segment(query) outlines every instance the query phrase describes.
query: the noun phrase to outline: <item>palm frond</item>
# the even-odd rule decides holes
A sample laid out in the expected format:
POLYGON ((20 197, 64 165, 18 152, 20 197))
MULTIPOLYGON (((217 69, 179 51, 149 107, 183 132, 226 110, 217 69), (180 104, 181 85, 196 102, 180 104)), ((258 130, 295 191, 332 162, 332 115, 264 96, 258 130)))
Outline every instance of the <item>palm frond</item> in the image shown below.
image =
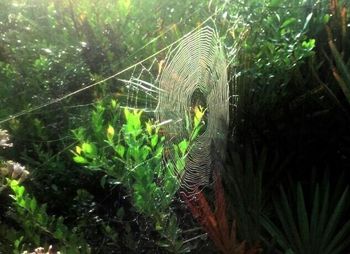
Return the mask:
POLYGON ((261 218, 262 225, 283 251, 291 250, 295 253, 302 254, 342 254, 350 244, 350 220, 348 219, 343 223, 344 216, 346 209, 346 205, 349 200, 349 187, 345 188, 340 197, 336 201, 334 206, 332 200, 336 198, 336 195, 330 195, 330 184, 326 183, 322 189, 317 182, 313 189, 313 194, 311 202, 312 206, 309 210, 306 205, 304 192, 301 183, 296 183, 296 199, 291 199, 287 197, 283 187, 280 187, 281 194, 279 199, 274 201, 275 209, 279 223, 277 224, 265 216, 261 218))

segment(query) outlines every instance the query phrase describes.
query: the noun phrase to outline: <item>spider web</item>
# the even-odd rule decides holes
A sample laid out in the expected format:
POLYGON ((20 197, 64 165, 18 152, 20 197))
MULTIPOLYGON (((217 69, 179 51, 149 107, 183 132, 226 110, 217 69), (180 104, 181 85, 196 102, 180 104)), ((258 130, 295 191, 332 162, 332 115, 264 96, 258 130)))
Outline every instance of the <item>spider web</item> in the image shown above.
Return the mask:
MULTIPOLYGON (((199 187, 209 184, 213 159, 213 146, 216 150, 215 153, 220 154, 220 159, 224 159, 227 130, 229 122, 229 87, 227 77, 227 64, 222 46, 215 30, 208 25, 186 36, 174 47, 170 49, 164 60, 156 62, 155 58, 148 68, 143 65, 137 66, 133 71, 130 80, 118 79, 124 83, 125 90, 124 94, 125 107, 132 108, 139 108, 147 112, 154 114, 162 127, 164 133, 168 136, 166 145, 170 147, 184 139, 190 138, 188 130, 192 128, 193 111, 195 106, 202 106, 206 107, 205 121, 202 132, 192 144, 186 158, 184 173, 180 177, 181 186, 190 193, 199 187), (156 66, 158 62, 158 76, 153 76, 156 66)), ((173 161, 175 166, 175 159, 170 154, 166 160, 173 161)))
POLYGON ((223 160, 226 144, 225 140, 229 119, 229 88, 227 78, 227 66, 225 56, 218 37, 214 29, 207 26, 183 39, 175 49, 167 56, 168 61, 165 66, 159 82, 159 87, 166 92, 160 92, 157 110, 160 121, 172 118, 172 122, 164 126, 166 132, 173 133, 177 139, 182 139, 187 138, 186 121, 193 119, 192 115, 193 107, 199 105, 193 105, 193 98, 196 94, 202 101, 206 101, 206 113, 204 131, 194 142, 188 154, 186 161, 184 174, 181 180, 182 186, 189 191, 194 191, 199 185, 208 185, 210 176, 212 160, 212 154, 211 150, 212 142, 223 160))
MULTIPOLYGON (((210 182, 211 166, 213 159, 213 150, 223 160, 225 152, 227 129, 229 121, 229 89, 227 77, 227 68, 230 63, 226 62, 224 51, 217 33, 215 29, 209 26, 194 29, 179 39, 150 56, 108 77, 58 98, 0 120, 0 124, 44 108, 73 96, 98 85, 107 85, 107 80, 111 93, 114 88, 118 91, 122 108, 123 107, 140 109, 156 118, 163 129, 165 134, 169 136, 166 146, 172 147, 174 143, 189 138, 188 127, 193 125, 193 109, 197 104, 193 102, 196 96, 203 102, 198 104, 206 108, 204 131, 198 136, 187 155, 184 172, 179 178, 182 187, 190 192, 201 186, 205 186, 210 182)), ((165 160, 173 161, 175 166, 175 159, 170 155, 165 160)), ((204 24, 211 20, 210 17, 201 24, 204 24)), ((234 50, 228 54, 232 57, 234 50)))

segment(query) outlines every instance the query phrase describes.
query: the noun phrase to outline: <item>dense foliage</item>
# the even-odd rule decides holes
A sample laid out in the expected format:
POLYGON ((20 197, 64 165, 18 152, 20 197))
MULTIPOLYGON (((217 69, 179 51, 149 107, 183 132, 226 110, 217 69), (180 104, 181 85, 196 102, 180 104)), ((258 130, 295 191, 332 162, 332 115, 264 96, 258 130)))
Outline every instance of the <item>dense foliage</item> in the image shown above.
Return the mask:
POLYGON ((350 149, 350 13, 350 6, 347 0, 196 0, 170 1, 154 0, 82 1, 62 0, 10 0, 0 2, 0 253, 23 253, 41 246, 53 253, 57 249, 64 253, 212 253, 219 251, 226 253, 350 253, 349 183, 350 149), (169 138, 148 111, 123 108, 130 99, 122 79, 128 79, 139 66, 155 80, 161 70, 167 47, 193 29, 204 24, 215 27, 222 41, 229 64, 230 106, 230 122, 226 160, 213 166, 215 183, 190 197, 179 192, 179 176, 184 168, 185 158, 205 119, 205 112, 200 106, 193 109, 194 126, 187 130, 188 136, 169 147, 169 138), (153 55, 155 60, 151 66, 142 66, 143 60, 153 55), (116 78, 104 79, 120 72, 116 78))

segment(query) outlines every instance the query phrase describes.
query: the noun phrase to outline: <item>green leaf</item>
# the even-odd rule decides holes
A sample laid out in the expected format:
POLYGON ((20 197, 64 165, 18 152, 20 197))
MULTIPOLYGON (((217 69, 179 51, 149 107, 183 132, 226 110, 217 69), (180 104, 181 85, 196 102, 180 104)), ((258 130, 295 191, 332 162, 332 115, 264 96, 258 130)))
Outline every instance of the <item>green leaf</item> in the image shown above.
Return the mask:
POLYGON ((321 238, 323 236, 326 225, 326 224, 328 220, 327 215, 328 217, 329 203, 330 192, 329 190, 330 188, 329 183, 327 183, 323 194, 322 207, 320 213, 320 218, 318 222, 318 226, 319 230, 317 232, 317 237, 321 238))
POLYGON ((311 50, 314 49, 316 41, 315 39, 310 39, 307 41, 303 41, 302 43, 302 47, 307 50, 311 50))
POLYGON ((158 135, 156 134, 154 135, 152 135, 151 140, 151 147, 153 148, 157 145, 158 141, 158 135))
POLYGON ((191 138, 191 142, 192 141, 198 136, 200 131, 202 128, 201 129, 202 125, 201 127, 200 125, 196 127, 193 131, 190 140, 191 138))
POLYGON ((332 41, 329 41, 329 46, 331 50, 333 56, 337 67, 340 73, 341 77, 338 77, 338 81, 339 85, 347 99, 350 104, 350 73, 349 69, 346 65, 341 56, 335 45, 332 41))
POLYGON ((17 187, 18 189, 19 182, 16 180, 12 180, 7 178, 7 181, 11 189, 16 193, 17 187))
POLYGON ((111 101, 111 108, 114 110, 116 110, 119 105, 118 106, 117 100, 113 99, 111 101))
POLYGON ((323 22, 324 24, 328 24, 328 23, 330 19, 330 15, 329 14, 325 14, 323 17, 323 22))
POLYGON ((162 156, 163 152, 163 146, 158 146, 154 154, 154 156, 159 158, 160 157, 162 156))
POLYGON ((289 246, 288 241, 285 237, 281 230, 266 216, 264 215, 262 215, 260 219, 261 220, 261 224, 277 242, 283 249, 287 250, 289 246))
POLYGON ((89 155, 94 155, 96 152, 96 148, 94 147, 95 146, 89 143, 83 143, 81 147, 82 151, 85 153, 89 155))
POLYGON ((37 202, 35 198, 33 198, 32 200, 31 198, 30 205, 30 210, 33 214, 36 210, 37 208, 37 202))
POLYGON ((92 119, 91 119, 93 127, 93 129, 96 134, 100 134, 103 130, 104 122, 104 117, 103 117, 105 109, 103 105, 100 103, 98 103, 95 108, 95 109, 92 114, 92 119))
POLYGON ((21 207, 26 208, 26 200, 21 198, 22 199, 17 199, 17 204, 21 207))
POLYGON ((25 191, 25 188, 22 186, 17 186, 16 190, 15 190, 17 197, 22 197, 25 191))
POLYGON ((333 212, 333 213, 329 219, 323 237, 324 240, 323 243, 324 248, 326 248, 328 244, 334 233, 335 232, 343 212, 348 196, 348 192, 349 188, 347 187, 343 193, 336 206, 333 212))
POLYGON ((140 147, 138 146, 131 146, 133 147, 129 147, 128 151, 128 155, 131 156, 134 161, 138 163, 140 162, 140 152, 141 154, 140 147))
POLYGON ((281 29, 282 29, 291 25, 295 23, 296 22, 296 18, 290 18, 283 22, 282 26, 281 24, 281 29))
POLYGON ((116 153, 122 158, 124 157, 125 151, 125 147, 123 145, 119 144, 118 144, 115 149, 116 153))
POLYGON ((276 211, 281 222, 288 240, 292 243, 293 243, 294 251, 300 250, 302 249, 302 245, 297 227, 293 215, 292 210, 287 197, 283 188, 281 187, 280 186, 281 193, 282 199, 281 197, 280 203, 276 202, 275 203, 276 211))
POLYGON ((281 4, 282 0, 271 0, 269 6, 272 7, 277 7, 281 4))
POLYGON ((185 168, 185 159, 180 159, 176 161, 176 168, 179 173, 179 174, 183 174, 182 173, 185 168))
POLYGON ((151 148, 149 146, 145 145, 141 148, 141 154, 142 160, 146 160, 146 159, 150 153, 151 152, 151 148))
MULTIPOLYGON (((317 230, 319 229, 319 225, 320 205, 320 195, 319 186, 320 185, 316 184, 315 193, 314 192, 313 203, 311 212, 310 225, 310 236, 312 237, 310 245, 313 246, 315 241, 317 241, 317 230)), ((318 234, 321 235, 321 234, 322 233, 318 234)), ((314 251, 316 250, 311 250, 314 251)))
POLYGON ((141 125, 141 117, 142 111, 138 110, 129 111, 126 107, 124 111, 124 112, 126 120, 126 125, 125 123, 124 127, 126 134, 133 135, 131 136, 136 137, 142 132, 141 125))
POLYGON ((74 156, 73 159, 76 163, 83 164, 87 164, 88 162, 84 157, 80 156, 74 156))
POLYGON ((310 239, 309 222, 306 208, 305 203, 303 191, 300 183, 298 183, 297 186, 297 212, 298 218, 299 228, 301 239, 302 242, 304 246, 308 246, 310 243, 310 239))
POLYGON ((330 242, 327 247, 325 251, 325 253, 334 254, 343 253, 343 252, 348 245, 349 247, 349 241, 345 241, 342 239, 345 239, 348 235, 349 237, 350 229, 350 221, 347 221, 337 233, 330 242))
POLYGON ((185 155, 189 144, 189 142, 185 139, 181 141, 178 145, 179 148, 182 155, 183 156, 185 155))
POLYGON ((64 234, 60 228, 58 226, 53 234, 56 239, 63 239, 64 234))
POLYGON ((156 223, 156 230, 159 231, 163 229, 162 225, 158 220, 156 223))

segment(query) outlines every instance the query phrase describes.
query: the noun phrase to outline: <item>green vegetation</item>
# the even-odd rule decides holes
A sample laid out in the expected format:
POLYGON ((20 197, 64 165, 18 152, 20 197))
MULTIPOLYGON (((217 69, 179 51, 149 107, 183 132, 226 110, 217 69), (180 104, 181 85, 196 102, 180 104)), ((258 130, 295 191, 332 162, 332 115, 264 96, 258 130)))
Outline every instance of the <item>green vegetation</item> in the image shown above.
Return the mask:
POLYGON ((38 246, 63 253, 233 253, 326 253, 350 253, 349 199, 350 134, 350 6, 347 0, 197 0, 169 1, 155 0, 83 1, 61 0, 8 0, 0 3, 0 253, 14 253, 33 252, 38 246), (166 133, 154 113, 157 103, 156 85, 163 70, 167 55, 186 34, 206 24, 216 29, 227 57, 228 84, 230 88, 230 120, 227 137, 220 137, 228 140, 225 159, 219 157, 214 146, 211 152, 212 164, 210 180, 216 183, 196 189, 196 193, 187 193, 180 183, 186 171, 186 162, 198 136, 205 132, 207 116, 213 109, 203 109, 207 102, 200 93, 191 102, 205 105, 187 105, 193 119, 183 118, 187 136, 179 137, 174 133, 166 133), (133 89, 132 82, 137 83, 139 89, 133 89), (138 83, 140 79, 151 83, 138 83))
MULTIPOLYGON (((48 216, 46 212, 46 206, 44 205, 39 206, 35 198, 31 198, 25 191, 25 188, 19 184, 15 179, 8 182, 10 187, 15 194, 10 196, 14 199, 15 203, 16 212, 13 216, 22 227, 23 236, 16 240, 14 244, 16 248, 22 247, 26 246, 21 244, 22 240, 25 244, 27 242, 35 244, 37 246, 41 244, 44 240, 44 234, 48 235, 52 238, 57 240, 61 243, 59 246, 61 251, 65 253, 90 253, 89 248, 82 238, 70 231, 63 223, 64 218, 60 217, 56 219, 55 216, 48 216)), ((16 253, 20 253, 18 249, 16 253)))
POLYGON ((314 195, 310 201, 312 205, 310 214, 306 207, 305 199, 300 182, 296 184, 297 190, 295 206, 291 206, 292 202, 289 202, 284 190, 281 186, 281 200, 275 202, 276 212, 281 223, 283 233, 267 217, 263 221, 263 225, 276 240, 286 253, 343 253, 349 245, 350 220, 347 220, 343 225, 339 225, 348 197, 348 186, 344 191, 339 198, 335 195, 331 196, 329 192, 329 183, 327 181, 323 186, 325 190, 321 189, 318 183, 313 190, 314 195))
MULTIPOLYGON (((92 129, 88 132, 81 128, 73 131, 80 145, 75 148, 73 160, 78 163, 83 165, 92 171, 101 171, 105 174, 101 177, 101 187, 108 185, 111 187, 121 185, 129 192, 131 192, 132 202, 137 212, 150 218, 156 231, 158 231, 161 237, 158 244, 171 252, 180 253, 185 251, 182 243, 179 239, 176 218, 170 208, 173 199, 180 186, 176 175, 183 174, 186 153, 190 142, 185 139, 176 144, 171 148, 165 148, 164 143, 165 137, 159 135, 160 126, 148 119, 143 127, 141 120, 142 111, 124 108, 125 124, 121 123, 120 105, 113 99, 108 108, 102 104, 98 104, 92 113, 91 122, 92 129), (164 149, 168 149, 168 153, 175 154, 175 161, 164 162, 164 149), (111 122, 109 124, 105 123, 108 118, 111 122), (112 126, 119 126, 122 128, 116 129, 112 126)), ((198 109, 194 121, 194 129, 189 135, 189 139, 194 139, 200 127, 202 112, 198 109)))

